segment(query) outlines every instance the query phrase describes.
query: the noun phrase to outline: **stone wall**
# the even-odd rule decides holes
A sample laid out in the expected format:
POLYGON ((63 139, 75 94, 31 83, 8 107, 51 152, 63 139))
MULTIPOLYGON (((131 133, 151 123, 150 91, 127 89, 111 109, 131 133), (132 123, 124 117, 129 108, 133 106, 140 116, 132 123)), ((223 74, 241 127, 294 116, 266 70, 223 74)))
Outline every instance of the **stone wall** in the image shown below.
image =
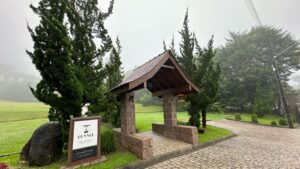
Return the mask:
POLYGON ((121 113, 121 128, 123 133, 129 135, 133 134, 136 132, 135 123, 135 108, 134 97, 134 93, 132 92, 128 92, 120 95, 121 113))
POLYGON ((122 134, 120 129, 113 129, 113 131, 114 131, 117 143, 122 146, 128 150, 132 152, 140 158, 144 160, 144 159, 148 159, 153 157, 153 138, 146 137, 142 137, 135 134, 129 135, 123 133, 122 134))
POLYGON ((190 144, 195 145, 198 143, 198 134, 197 129, 196 127, 188 126, 177 125, 175 126, 171 126, 160 124, 152 124, 152 128, 153 132, 155 132, 161 135, 171 138, 180 140, 190 144))
POLYGON ((176 109, 176 99, 174 95, 173 94, 163 95, 163 104, 164 120, 164 124, 168 126, 175 126, 177 124, 176 109))

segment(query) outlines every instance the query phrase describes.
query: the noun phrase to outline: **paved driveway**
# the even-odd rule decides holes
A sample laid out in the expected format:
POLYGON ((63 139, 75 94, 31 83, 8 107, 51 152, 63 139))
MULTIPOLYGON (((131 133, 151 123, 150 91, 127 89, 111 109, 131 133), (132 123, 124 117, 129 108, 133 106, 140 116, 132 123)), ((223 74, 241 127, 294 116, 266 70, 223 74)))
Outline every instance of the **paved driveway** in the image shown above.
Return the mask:
POLYGON ((239 136, 230 139, 206 148, 175 158, 162 162, 150 167, 151 169, 172 168, 172 169, 179 168, 204 168, 212 169, 215 168, 251 168, 264 169, 262 168, 286 169, 291 168, 296 169, 300 169, 300 129, 290 129, 261 126, 226 120, 223 120, 215 122, 210 122, 211 125, 217 126, 231 130, 239 135, 239 136))

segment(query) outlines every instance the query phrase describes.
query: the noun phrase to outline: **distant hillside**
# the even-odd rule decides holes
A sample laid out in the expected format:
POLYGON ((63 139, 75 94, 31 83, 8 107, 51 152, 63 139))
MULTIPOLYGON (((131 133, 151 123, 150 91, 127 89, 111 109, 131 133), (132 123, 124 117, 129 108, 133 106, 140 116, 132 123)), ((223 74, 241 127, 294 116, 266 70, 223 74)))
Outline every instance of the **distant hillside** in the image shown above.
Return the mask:
POLYGON ((33 87, 35 87, 38 82, 39 82, 40 78, 36 76, 25 74, 18 72, 16 72, 14 68, 8 65, 7 65, 0 63, 0 100, 18 101, 25 102, 35 102, 37 101, 32 94, 29 88, 29 85, 33 87))

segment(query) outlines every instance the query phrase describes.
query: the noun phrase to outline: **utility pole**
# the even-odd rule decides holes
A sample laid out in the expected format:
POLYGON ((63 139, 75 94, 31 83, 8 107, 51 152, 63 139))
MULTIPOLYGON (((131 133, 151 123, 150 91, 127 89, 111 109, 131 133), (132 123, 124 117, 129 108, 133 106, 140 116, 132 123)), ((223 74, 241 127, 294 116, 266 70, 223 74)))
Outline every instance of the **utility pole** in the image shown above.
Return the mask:
POLYGON ((273 58, 272 64, 274 68, 274 72, 277 85, 279 93, 280 96, 284 107, 286 116, 288 123, 289 128, 294 128, 293 122, 291 116, 291 112, 289 107, 287 101, 282 85, 282 84, 278 70, 277 61, 274 59, 273 58))
MULTIPOLYGON (((286 117, 288 122, 289 128, 294 128, 290 109, 288 105, 286 97, 284 93, 280 76, 278 69, 277 60, 276 62, 277 57, 284 53, 285 52, 294 45, 297 43, 295 42, 287 48, 272 58, 272 65, 274 69, 273 72, 274 72, 279 94, 283 104, 285 111, 286 117)), ((245 2, 252 16, 255 21, 259 26, 263 27, 263 25, 259 16, 251 0, 245 0, 245 2)), ((269 49, 273 47, 272 46, 270 42, 268 34, 265 31, 265 35, 267 39, 269 49)))

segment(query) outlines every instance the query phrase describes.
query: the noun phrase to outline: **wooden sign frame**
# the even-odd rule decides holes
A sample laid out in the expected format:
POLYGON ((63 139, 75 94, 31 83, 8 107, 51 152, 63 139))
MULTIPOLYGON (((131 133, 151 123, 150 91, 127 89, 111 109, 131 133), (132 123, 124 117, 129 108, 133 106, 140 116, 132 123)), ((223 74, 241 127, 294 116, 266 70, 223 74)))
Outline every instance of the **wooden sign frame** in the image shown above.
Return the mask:
POLYGON ((100 116, 92 116, 90 117, 85 117, 71 118, 70 121, 69 139, 68 142, 68 153, 67 166, 69 167, 91 162, 91 163, 94 161, 99 161, 101 158, 101 132, 100 134, 101 128, 101 120, 100 116), (74 130, 74 126, 75 122, 80 121, 85 121, 88 120, 98 120, 98 130, 97 139, 96 154, 97 155, 93 156, 77 160, 73 160, 73 148, 74 130))

